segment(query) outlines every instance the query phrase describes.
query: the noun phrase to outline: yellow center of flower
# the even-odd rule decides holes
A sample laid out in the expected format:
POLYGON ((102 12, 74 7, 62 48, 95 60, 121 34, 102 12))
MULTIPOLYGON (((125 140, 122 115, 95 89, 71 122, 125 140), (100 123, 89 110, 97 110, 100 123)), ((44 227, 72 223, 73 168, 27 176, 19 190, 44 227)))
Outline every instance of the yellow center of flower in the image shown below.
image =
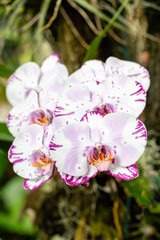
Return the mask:
POLYGON ((98 145, 98 146, 93 148, 89 153, 88 158, 88 162, 92 164, 94 166, 98 168, 106 170, 107 166, 109 166, 112 162, 114 158, 114 154, 111 152, 112 151, 105 146, 103 145, 98 145))
POLYGON ((37 150, 39 151, 35 151, 32 155, 31 158, 31 165, 34 167, 39 167, 42 171, 44 174, 44 175, 48 173, 49 172, 51 168, 53 163, 50 157, 46 157, 46 156, 41 150, 37 150))
POLYGON ((37 119, 37 120, 33 122, 33 124, 37 124, 42 126, 46 125, 44 126, 48 126, 50 122, 50 121, 49 117, 43 116, 45 117, 40 118, 42 119, 37 119))

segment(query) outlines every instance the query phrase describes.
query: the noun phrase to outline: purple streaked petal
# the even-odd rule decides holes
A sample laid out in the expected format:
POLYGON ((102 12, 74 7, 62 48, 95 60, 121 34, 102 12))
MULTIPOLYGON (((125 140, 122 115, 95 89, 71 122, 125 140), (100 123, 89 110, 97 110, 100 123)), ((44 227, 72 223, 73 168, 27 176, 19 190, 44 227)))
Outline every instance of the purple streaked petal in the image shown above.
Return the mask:
POLYGON ((115 150, 115 160, 119 165, 124 167, 129 166, 135 163, 140 157, 143 153, 145 149, 147 138, 147 134, 146 129, 143 123, 130 114, 124 113, 113 113, 106 115, 102 120, 102 124, 100 127, 104 134, 103 135, 103 144, 106 145, 113 147, 115 150))
POLYGON ((40 187, 43 183, 49 180, 53 177, 55 167, 53 163, 52 166, 52 167, 49 173, 46 175, 39 177, 38 177, 35 179, 25 179, 24 184, 24 189, 31 190, 33 190, 40 187))
POLYGON ((43 143, 46 148, 49 148, 50 142, 54 134, 54 126, 55 125, 51 124, 45 129, 43 140, 43 143))
POLYGON ((55 134, 53 139, 51 140, 50 149, 50 154, 57 167, 59 172, 63 172, 70 175, 77 176, 81 176, 86 175, 88 171, 89 165, 87 161, 87 154, 90 148, 93 144, 90 138, 90 130, 87 123, 82 122, 78 122, 76 123, 72 123, 59 129, 55 134))
POLYGON ((92 142, 97 143, 102 141, 103 137, 103 131, 101 131, 100 126, 102 126, 103 122, 102 123, 104 115, 98 112, 94 111, 93 111, 91 112, 90 112, 86 114, 82 117, 81 121, 84 121, 88 122, 89 126, 91 130, 90 135, 92 142))
POLYGON ((135 178, 139 176, 139 172, 137 166, 137 164, 134 164, 130 166, 126 167, 122 167, 118 165, 114 164, 111 164, 108 171, 106 171, 106 173, 119 179, 126 180, 130 180, 135 178))
POLYGON ((106 76, 114 76, 123 75, 128 77, 133 80, 141 83, 145 91, 147 91, 149 87, 150 83, 150 77, 148 72, 145 68, 138 64, 134 62, 127 61, 118 59, 114 57, 109 57, 106 61, 105 68, 106 66, 106 76))
POLYGON ((39 108, 38 101, 38 96, 36 92, 32 90, 27 98, 22 102, 21 102, 14 107, 13 107, 8 116, 7 121, 7 126, 9 130, 12 134, 12 135, 16 137, 19 132, 20 132, 23 127, 29 124, 29 120, 28 118, 29 114, 39 108))
POLYGON ((77 83, 78 84, 72 83, 71 83, 67 85, 63 93, 58 102, 55 113, 56 116, 72 114, 79 111, 83 111, 82 117, 87 111, 91 110, 90 109, 93 104, 91 101, 91 94, 88 88, 85 86, 81 84, 77 83))
POLYGON ((90 178, 95 177, 97 175, 98 171, 94 166, 90 165, 89 166, 89 171, 86 175, 77 177, 73 176, 71 176, 62 172, 58 172, 59 175, 63 181, 67 184, 71 186, 77 186, 85 183, 88 182, 90 178))
POLYGON ((139 116, 143 110, 145 106, 146 100, 146 93, 141 84, 137 82, 132 79, 128 79, 128 77, 120 76, 113 76, 98 86, 97 85, 97 90, 99 90, 99 95, 102 94, 101 98, 103 99, 103 103, 112 104, 118 113, 119 112, 127 112, 135 116, 139 116), (106 94, 104 94, 104 89, 107 89, 106 94))
POLYGON ((31 125, 24 127, 14 140, 12 145, 10 149, 9 150, 8 157, 10 161, 10 162, 14 163, 23 161, 27 160, 34 150, 39 149, 42 147, 43 147, 42 142, 44 132, 42 127, 38 125, 31 125))
POLYGON ((28 95, 31 89, 36 89, 38 84, 38 79, 40 75, 40 69, 38 65, 36 63, 32 62, 29 62, 24 64, 17 69, 14 74, 12 74, 8 80, 6 91, 7 99, 8 97, 9 102, 13 105, 19 104, 19 102, 23 101, 28 95))

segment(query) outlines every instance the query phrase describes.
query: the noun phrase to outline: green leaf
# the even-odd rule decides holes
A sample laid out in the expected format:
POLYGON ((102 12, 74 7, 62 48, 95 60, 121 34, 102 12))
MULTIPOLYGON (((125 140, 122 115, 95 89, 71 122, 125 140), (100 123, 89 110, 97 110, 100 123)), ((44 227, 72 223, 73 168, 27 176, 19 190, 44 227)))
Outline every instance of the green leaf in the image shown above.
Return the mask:
POLYGON ((0 141, 11 142, 15 139, 14 138, 10 133, 7 127, 6 123, 4 123, 0 122, 0 141))
POLYGON ((1 149, 0 150, 0 180, 3 178, 8 161, 7 158, 7 153, 5 152, 1 149))
POLYGON ((95 55, 102 40, 106 35, 106 34, 113 24, 115 25, 115 22, 118 17, 126 5, 130 0, 124 0, 124 1, 118 9, 115 14, 110 20, 108 24, 107 24, 102 32, 91 42, 90 47, 87 52, 84 59, 84 62, 93 58, 94 58, 95 55))
POLYGON ((154 207, 152 207, 149 209, 151 213, 158 214, 160 214, 160 203, 159 203, 154 207))
POLYGON ((152 199, 152 195, 148 188, 149 182, 149 180, 143 176, 142 172, 140 170, 139 176, 138 178, 128 181, 124 181, 122 182, 123 184, 126 188, 132 197, 134 197, 137 202, 141 205, 147 207, 152 199))
POLYGON ((2 64, 0 64, 0 77, 7 78, 14 72, 13 70, 2 64))
POLYGON ((10 179, 4 186, 0 192, 2 200, 3 200, 8 211, 14 211, 14 207, 19 199, 24 199, 24 198, 28 193, 30 191, 25 190, 23 187, 23 185, 24 179, 18 176, 16 176, 10 179))
POLYGON ((31 235, 35 233, 36 229, 33 225, 32 221, 23 213, 24 205, 25 205, 26 197, 29 192, 29 191, 23 189, 23 185, 24 179, 21 178, 16 176, 17 177, 12 178, 8 183, 2 187, 4 188, 0 191, 0 195, 5 207, 6 210, 7 208, 7 212, 5 211, 6 212, 1 211, 0 218, 0 229, 3 229, 7 231, 24 235, 31 235))

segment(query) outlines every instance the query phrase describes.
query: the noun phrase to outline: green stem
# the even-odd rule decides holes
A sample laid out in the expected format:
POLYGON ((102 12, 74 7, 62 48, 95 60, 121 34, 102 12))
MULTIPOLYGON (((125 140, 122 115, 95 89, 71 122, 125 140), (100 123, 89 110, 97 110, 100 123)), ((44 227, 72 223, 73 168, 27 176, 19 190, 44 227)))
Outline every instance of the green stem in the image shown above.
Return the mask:
POLYGON ((106 34, 111 27, 115 22, 118 17, 119 16, 126 5, 130 0, 124 0, 124 1, 118 9, 114 15, 106 26, 100 34, 96 37, 95 37, 93 41, 91 42, 90 47, 87 52, 85 56, 84 61, 86 61, 93 58, 95 55, 100 44, 102 40, 106 35, 106 34))
POLYGON ((40 13, 40 18, 38 22, 37 31, 38 33, 40 29, 44 24, 45 20, 45 19, 48 9, 50 5, 51 0, 44 0, 41 6, 40 13))

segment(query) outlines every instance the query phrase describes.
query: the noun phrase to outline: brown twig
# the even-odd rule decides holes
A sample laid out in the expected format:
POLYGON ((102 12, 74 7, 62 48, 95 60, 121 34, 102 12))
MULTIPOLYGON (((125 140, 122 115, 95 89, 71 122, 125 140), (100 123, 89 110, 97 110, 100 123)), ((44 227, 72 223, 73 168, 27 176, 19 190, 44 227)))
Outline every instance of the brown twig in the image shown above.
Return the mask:
POLYGON ((125 41, 118 36, 111 28, 108 32, 114 40, 122 45, 125 45, 126 43, 126 41, 125 41))
POLYGON ((41 32, 42 31, 50 27, 56 18, 61 4, 62 0, 57 0, 56 3, 53 13, 52 17, 49 19, 48 23, 41 28, 41 32))
MULTIPOLYGON (((99 16, 96 15, 94 16, 97 28, 100 32, 103 30, 102 23, 101 25, 101 20, 99 16)), ((94 6, 99 9, 100 7, 97 1, 98 0, 91 0, 91 4, 94 6)))
POLYGON ((71 0, 67 0, 72 7, 78 11, 78 12, 84 19, 92 31, 93 31, 97 36, 100 32, 93 23, 87 14, 81 7, 71 0))
POLYGON ((117 196, 114 202, 113 209, 113 214, 114 222, 117 232, 117 234, 120 240, 122 239, 123 235, 122 236, 122 231, 121 226, 119 221, 118 210, 119 204, 117 196))
POLYGON ((20 27, 20 32, 23 32, 30 28, 33 24, 37 22, 40 16, 39 12, 38 14, 36 14, 28 23, 27 21, 27 25, 26 23, 21 29, 20 27))
POLYGON ((70 28, 74 35, 80 43, 85 49, 89 49, 89 46, 81 36, 78 31, 76 27, 74 25, 72 21, 62 6, 61 5, 60 11, 65 20, 68 24, 70 28))

